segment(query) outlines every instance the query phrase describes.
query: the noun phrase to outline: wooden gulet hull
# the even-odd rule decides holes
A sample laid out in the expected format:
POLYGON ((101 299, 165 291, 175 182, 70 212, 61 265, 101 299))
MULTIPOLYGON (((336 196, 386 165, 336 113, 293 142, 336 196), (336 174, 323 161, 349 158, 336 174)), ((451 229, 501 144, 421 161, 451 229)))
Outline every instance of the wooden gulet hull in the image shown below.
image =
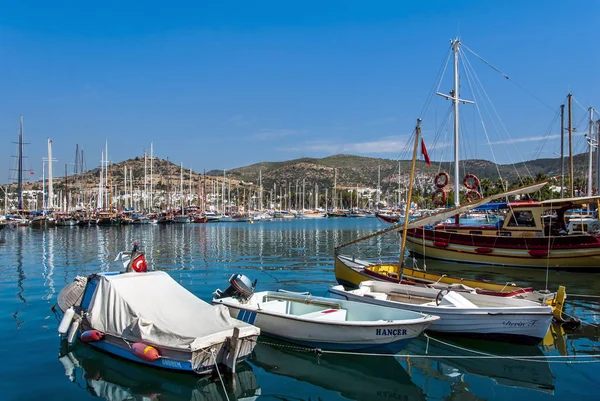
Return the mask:
MULTIPOLYGON (((350 257, 339 255, 335 257, 334 270, 337 282, 349 288, 357 288, 361 282, 368 280, 376 280, 396 283, 400 281, 394 273, 398 271, 398 265, 386 264, 373 265, 363 261, 358 260, 354 260, 350 257)), ((409 280, 413 279, 416 281, 429 283, 460 284, 486 291, 501 293, 512 295, 516 292, 531 292, 531 288, 524 288, 510 285, 485 282, 477 280, 472 280, 426 272, 412 269, 404 267, 403 272, 403 278, 409 280)))
POLYGON ((517 267, 584 270, 593 269, 600 269, 600 243, 589 241, 590 236, 582 235, 579 244, 575 238, 557 237, 549 240, 545 237, 537 238, 503 238, 499 237, 458 234, 432 230, 414 229, 407 233, 407 247, 411 252, 429 258, 439 259, 457 262, 517 267))

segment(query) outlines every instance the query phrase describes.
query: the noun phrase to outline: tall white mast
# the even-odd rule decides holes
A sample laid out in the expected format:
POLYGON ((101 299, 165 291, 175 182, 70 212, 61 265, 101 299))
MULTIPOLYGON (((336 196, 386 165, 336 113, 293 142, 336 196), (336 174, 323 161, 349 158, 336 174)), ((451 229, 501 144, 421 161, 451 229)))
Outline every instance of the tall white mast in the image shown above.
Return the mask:
POLYGON ((109 195, 108 191, 112 189, 106 188, 109 186, 108 167, 108 158, 107 141, 105 141, 105 150, 104 155, 105 171, 104 169, 105 175, 104 180, 105 184, 104 186, 105 196, 106 208, 109 209, 111 208, 109 196, 109 195))
POLYGON ((103 183, 104 175, 104 154, 102 150, 101 153, 101 172, 99 182, 98 192, 97 207, 99 209, 104 207, 103 199, 104 187, 103 183))
POLYGON ((381 167, 379 164, 378 169, 378 182, 376 196, 376 210, 380 209, 379 208, 380 198, 380 189, 381 171, 381 167))
POLYGON ((593 193, 592 188, 593 184, 592 183, 592 172, 593 152, 593 148, 599 146, 593 134, 594 124, 593 115, 594 117, 594 110, 591 106, 589 109, 589 131, 587 136, 587 140, 589 147, 589 157, 588 180, 588 186, 587 195, 591 197, 593 193))
POLYGON ((147 157, 145 149, 144 150, 144 183, 143 202, 143 206, 146 211, 147 208, 147 157))
POLYGON ((127 208, 128 206, 127 194, 128 190, 128 184, 127 171, 127 167, 128 166, 124 165, 124 188, 123 186, 124 194, 124 200, 123 205, 124 203, 124 208, 127 208))
POLYGON ((149 210, 153 210, 153 142, 151 142, 150 157, 150 194, 149 198, 150 202, 149 206, 149 210))
POLYGON ((459 106, 460 102, 467 103, 474 103, 471 101, 460 99, 459 94, 459 62, 460 40, 456 37, 451 43, 454 55, 454 88, 449 95, 437 92, 438 95, 452 100, 454 108, 454 199, 455 206, 460 206, 460 188, 459 165, 459 106))
POLYGON ((399 208, 401 205, 401 164, 399 160, 398 167, 398 202, 397 204, 399 208))
POLYGON ((180 188, 181 210, 181 214, 184 215, 184 201, 183 178, 183 169, 182 162, 180 162, 180 188))
POLYGON ((259 210, 262 211, 263 209, 263 194, 262 175, 262 170, 259 170, 259 210))
POLYGON ((50 210, 53 206, 53 177, 52 166, 53 162, 52 155, 52 141, 49 137, 48 140, 48 207, 50 210))

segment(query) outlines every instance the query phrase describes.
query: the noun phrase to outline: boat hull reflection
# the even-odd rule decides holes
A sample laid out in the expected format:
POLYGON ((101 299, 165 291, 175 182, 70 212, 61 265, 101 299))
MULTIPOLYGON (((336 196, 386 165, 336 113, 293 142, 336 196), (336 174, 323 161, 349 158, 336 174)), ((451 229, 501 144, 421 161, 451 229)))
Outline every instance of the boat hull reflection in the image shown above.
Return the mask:
POLYGON ((235 379, 227 381, 229 397, 224 391, 218 377, 212 376, 200 377, 188 374, 155 369, 110 356, 83 344, 79 344, 71 348, 71 352, 66 352, 66 347, 62 348, 59 360, 65 369, 65 374, 69 379, 88 391, 92 395, 108 401, 135 400, 201 401, 205 400, 215 401, 233 399, 249 401, 256 399, 260 392, 255 376, 250 365, 244 361, 236 365, 235 379))
POLYGON ((272 374, 294 378, 337 393, 346 398, 360 400, 424 400, 425 396, 419 387, 415 385, 400 363, 393 357, 368 356, 358 354, 350 355, 330 354, 326 353, 320 356, 313 353, 297 351, 282 343, 273 341, 272 345, 258 343, 249 361, 259 367, 272 374))

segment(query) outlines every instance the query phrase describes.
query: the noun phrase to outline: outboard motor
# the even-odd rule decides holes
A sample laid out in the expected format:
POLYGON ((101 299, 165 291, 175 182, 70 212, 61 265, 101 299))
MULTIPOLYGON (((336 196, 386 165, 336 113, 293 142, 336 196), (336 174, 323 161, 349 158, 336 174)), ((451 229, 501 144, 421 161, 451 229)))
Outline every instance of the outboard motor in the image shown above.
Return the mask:
POLYGON ((257 280, 254 281, 254 284, 247 276, 240 274, 233 274, 229 280, 230 286, 224 291, 217 289, 213 294, 213 299, 217 299, 231 297, 236 298, 243 301, 247 301, 251 297, 255 290, 257 282, 257 280))

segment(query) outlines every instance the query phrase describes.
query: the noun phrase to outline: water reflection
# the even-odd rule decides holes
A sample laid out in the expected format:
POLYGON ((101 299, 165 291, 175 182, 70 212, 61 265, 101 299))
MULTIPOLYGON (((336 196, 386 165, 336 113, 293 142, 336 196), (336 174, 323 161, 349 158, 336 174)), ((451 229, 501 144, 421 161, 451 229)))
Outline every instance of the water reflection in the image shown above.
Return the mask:
POLYGON ((241 363, 236 366, 235 384, 227 383, 230 388, 228 395, 224 391, 221 383, 217 378, 209 376, 201 377, 150 368, 101 353, 87 346, 80 344, 68 353, 64 348, 59 357, 68 379, 92 395, 108 401, 138 400, 185 401, 254 400, 260 393, 252 368, 246 363, 241 363))
MULTIPOLYGON (((319 356, 312 353, 301 352, 284 348, 280 344, 273 346, 258 343, 256 347, 250 361, 257 366, 275 375, 288 377, 317 386, 323 389, 334 391, 344 397, 355 400, 416 400, 425 399, 423 392, 413 382, 402 366, 392 357, 379 357, 359 355, 342 355, 326 354, 319 356)), ((285 393, 278 396, 282 399, 286 398, 285 393)))
MULTIPOLYGON (((59 289, 78 275, 86 275, 108 269, 117 252, 130 249, 137 240, 147 257, 150 269, 166 270, 185 287, 207 301, 215 289, 224 286, 230 274, 242 271, 253 279, 258 279, 260 290, 288 289, 322 295, 335 281, 333 273, 333 252, 336 245, 363 236, 380 228, 376 221, 341 219, 319 221, 291 221, 248 224, 148 225, 117 227, 59 227, 43 230, 5 229, 0 255, 0 294, 5 318, 0 328, 12 345, 7 346, 10 360, 21 361, 24 357, 19 344, 34 344, 37 353, 21 366, 42 377, 49 371, 44 369, 52 362, 62 374, 52 352, 56 326, 44 321, 59 289)), ((517 391, 524 391, 538 399, 550 398, 553 392, 564 398, 577 393, 582 399, 598 386, 595 379, 596 365, 537 362, 518 363, 505 357, 494 360, 463 360, 454 358, 398 360, 332 359, 329 354, 318 358, 314 354, 299 355, 260 346, 251 362, 264 394, 266 387, 275 387, 276 397, 292 399, 298 390, 314 400, 311 392, 326 393, 328 397, 320 398, 393 399, 409 395, 409 399, 449 399, 454 398, 519 399, 517 391)), ((567 313, 583 318, 584 324, 581 329, 570 331, 554 326, 540 348, 533 347, 534 355, 597 355, 600 350, 600 305, 596 298, 584 297, 600 293, 600 281, 590 274, 548 272, 549 290, 560 284, 568 286, 567 313)), ((111 370, 114 358, 101 354, 99 376, 85 373, 76 365, 72 376, 83 388, 116 389, 120 386, 137 394, 128 396, 138 400, 146 387, 168 399, 189 399, 206 396, 211 383, 173 379, 167 372, 144 369, 141 387, 122 381, 111 370)), ((499 281, 509 281, 544 289, 547 272, 524 269, 500 268, 427 261, 428 270, 499 281)), ((398 253, 398 238, 396 234, 384 242, 373 242, 368 252, 380 258, 398 253)), ((429 344, 428 353, 447 357, 450 351, 429 344)), ((426 344, 416 341, 409 353, 425 353, 426 344)), ((76 399, 77 386, 67 386, 74 389, 64 399, 76 399)), ((511 345, 502 355, 515 355, 517 348, 511 345)), ((118 375, 123 381, 130 377, 126 372, 118 375)), ((23 389, 14 389, 14 394, 21 394, 23 389)), ((469 349, 474 345, 460 344, 469 349)))
POLYGON ((12 315, 16 322, 16 327, 18 330, 25 321, 19 316, 20 312, 26 308, 27 302, 25 297, 24 282, 27 277, 26 276, 24 271, 23 256, 23 235, 16 235, 16 243, 15 254, 16 258, 17 280, 17 297, 22 303, 12 315))
POLYGON ((409 344, 401 354, 408 355, 428 355, 438 357, 433 359, 408 358, 403 360, 407 370, 414 376, 420 371, 424 382, 433 379, 439 382, 444 382, 448 384, 448 392, 454 396, 461 394, 465 396, 475 393, 477 388, 482 388, 482 394, 476 394, 484 399, 490 398, 486 392, 494 384, 510 387, 535 390, 550 394, 554 394, 554 375, 547 360, 539 347, 471 339, 467 340, 461 340, 439 337, 435 340, 421 337, 409 344), (474 377, 490 381, 487 386, 476 386, 474 377), (477 357, 490 355, 498 356, 493 359, 485 358, 477 359, 477 357))

